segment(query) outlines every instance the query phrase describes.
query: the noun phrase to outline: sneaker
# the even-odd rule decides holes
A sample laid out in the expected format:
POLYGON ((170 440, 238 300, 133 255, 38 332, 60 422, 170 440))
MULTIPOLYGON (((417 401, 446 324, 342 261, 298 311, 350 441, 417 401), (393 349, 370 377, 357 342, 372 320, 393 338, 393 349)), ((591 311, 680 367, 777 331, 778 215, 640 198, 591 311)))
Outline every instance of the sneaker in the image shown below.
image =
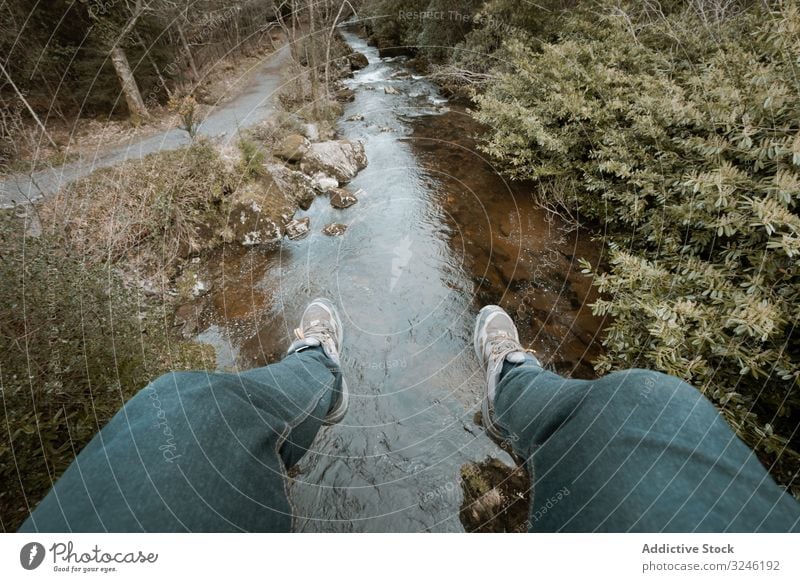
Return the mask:
POLYGON ((495 305, 488 305, 481 309, 476 320, 474 332, 474 346, 477 358, 486 371, 486 390, 482 404, 482 418, 484 426, 491 435, 499 439, 504 438, 493 422, 493 405, 496 389, 504 362, 520 363, 533 357, 527 354, 519 341, 519 336, 513 321, 506 311, 495 305))
MULTIPOLYGON (((287 353, 291 354, 306 348, 321 346, 325 354, 336 364, 340 366, 339 350, 342 343, 343 333, 341 322, 334 305, 329 299, 319 298, 312 301, 306 308, 301 318, 300 326, 294 330, 296 339, 291 345, 287 353)), ((341 391, 336 395, 336 399, 323 422, 328 425, 337 423, 343 418, 347 410, 349 401, 348 387, 342 378, 341 391)))

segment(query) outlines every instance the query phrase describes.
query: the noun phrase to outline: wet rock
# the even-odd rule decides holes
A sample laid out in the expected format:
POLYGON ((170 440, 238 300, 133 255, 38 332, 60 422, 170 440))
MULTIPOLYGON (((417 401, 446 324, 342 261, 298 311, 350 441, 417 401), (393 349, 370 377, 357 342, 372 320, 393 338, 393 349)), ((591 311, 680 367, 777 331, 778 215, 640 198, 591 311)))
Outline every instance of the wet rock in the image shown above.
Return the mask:
POLYGON ((390 95, 399 95, 400 91, 395 88, 391 86, 384 86, 384 93, 390 95))
POLYGON ((259 195, 245 190, 243 193, 237 194, 237 198, 232 202, 231 209, 228 219, 228 239, 233 242, 237 242, 244 246, 251 246, 272 243, 280 240, 283 235, 282 229, 271 216, 269 211, 266 207, 265 195, 259 195))
POLYGON ((341 140, 332 140, 312 144, 302 161, 301 168, 306 174, 311 175, 321 172, 335 178, 341 183, 347 183, 362 169, 368 164, 363 144, 357 141, 341 140))
POLYGON ((310 217, 304 217, 299 219, 294 219, 285 225, 286 235, 292 240, 296 240, 304 238, 310 231, 310 217))
POLYGON ((365 68, 369 63, 368 58, 362 53, 354 52, 347 56, 351 70, 359 70, 365 68))
POLYGON ((324 235, 331 236, 339 236, 343 234, 347 229, 347 225, 339 223, 332 223, 325 226, 322 231, 324 235))
POLYGON ((355 97, 355 91, 349 88, 344 88, 336 91, 334 95, 336 100, 342 102, 350 102, 354 101, 355 97))
POLYGON ((325 190, 318 187, 314 180, 302 172, 296 171, 279 164, 271 164, 266 167, 270 173, 275 187, 279 189, 288 200, 292 200, 302 209, 307 210, 313 202, 317 193, 325 190))
POLYGON ((329 74, 334 78, 339 79, 353 76, 352 69, 348 58, 346 57, 341 57, 334 60, 330 63, 330 69, 329 74))
POLYGON ((311 177, 313 185, 318 191, 323 192, 339 187, 339 183, 336 179, 321 172, 318 172, 311 177))
POLYGON ((358 121, 362 121, 365 119, 364 115, 353 115, 346 118, 346 121, 350 121, 353 122, 358 121))
POLYGON ((273 153, 277 157, 284 160, 292 162, 300 161, 309 149, 310 143, 308 139, 304 136, 299 134, 291 134, 283 139, 278 145, 273 153))
POLYGON ((521 467, 509 467, 496 458, 487 458, 484 462, 464 464, 461 468, 461 475, 463 495, 463 501, 460 511, 460 519, 467 532, 526 532, 529 506, 530 479, 526 471, 521 467))
POLYGON ((328 191, 331 206, 338 209, 348 208, 358 202, 358 198, 353 194, 346 190, 341 188, 335 188, 328 191))

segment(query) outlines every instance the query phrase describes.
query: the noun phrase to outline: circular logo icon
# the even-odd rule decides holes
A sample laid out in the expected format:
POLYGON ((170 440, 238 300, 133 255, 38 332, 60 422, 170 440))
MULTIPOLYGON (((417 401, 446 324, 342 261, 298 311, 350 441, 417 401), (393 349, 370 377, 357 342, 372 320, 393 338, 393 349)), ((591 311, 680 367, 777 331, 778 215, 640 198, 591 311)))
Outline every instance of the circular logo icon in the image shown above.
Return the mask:
POLYGON ((33 570, 40 566, 45 557, 45 549, 43 545, 37 542, 30 542, 23 546, 20 552, 20 562, 23 568, 27 570, 33 570))

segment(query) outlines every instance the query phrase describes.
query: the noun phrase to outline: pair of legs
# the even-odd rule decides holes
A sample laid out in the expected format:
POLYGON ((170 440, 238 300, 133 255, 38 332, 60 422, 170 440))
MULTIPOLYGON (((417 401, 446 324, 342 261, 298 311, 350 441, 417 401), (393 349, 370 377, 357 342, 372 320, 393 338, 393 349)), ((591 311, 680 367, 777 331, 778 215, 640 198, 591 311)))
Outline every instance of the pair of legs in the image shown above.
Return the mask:
MULTIPOLYGON (((523 351, 511 319, 499 308, 491 306, 482 309, 476 324, 475 349, 487 373, 483 418, 489 432, 510 442, 519 456, 525 459, 533 481, 529 531, 797 531, 800 527, 800 505, 776 485, 749 449, 734 434, 712 406, 696 389, 674 378, 647 370, 627 370, 594 381, 568 380, 543 369, 533 356, 523 351)), ((129 401, 80 454, 20 529, 26 531, 291 531, 292 511, 286 492, 286 469, 300 460, 322 425, 340 420, 347 409, 347 389, 339 368, 338 351, 342 339, 341 325, 331 302, 319 299, 308 306, 288 355, 279 363, 239 374, 173 373, 158 378, 129 401)))

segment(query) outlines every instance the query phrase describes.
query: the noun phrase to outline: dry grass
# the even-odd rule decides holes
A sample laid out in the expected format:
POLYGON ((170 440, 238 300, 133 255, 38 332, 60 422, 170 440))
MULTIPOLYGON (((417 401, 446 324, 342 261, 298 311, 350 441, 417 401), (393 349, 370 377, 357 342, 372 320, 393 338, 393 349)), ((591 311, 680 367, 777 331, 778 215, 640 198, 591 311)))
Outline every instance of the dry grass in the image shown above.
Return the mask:
POLYGON ((124 258, 150 270, 163 270, 169 274, 178 259, 192 255, 213 243, 213 232, 219 225, 223 199, 237 187, 239 179, 210 144, 198 142, 186 149, 157 153, 115 168, 100 170, 76 182, 42 204, 39 210, 44 231, 62 241, 69 252, 91 263, 107 262, 116 263, 124 258))

